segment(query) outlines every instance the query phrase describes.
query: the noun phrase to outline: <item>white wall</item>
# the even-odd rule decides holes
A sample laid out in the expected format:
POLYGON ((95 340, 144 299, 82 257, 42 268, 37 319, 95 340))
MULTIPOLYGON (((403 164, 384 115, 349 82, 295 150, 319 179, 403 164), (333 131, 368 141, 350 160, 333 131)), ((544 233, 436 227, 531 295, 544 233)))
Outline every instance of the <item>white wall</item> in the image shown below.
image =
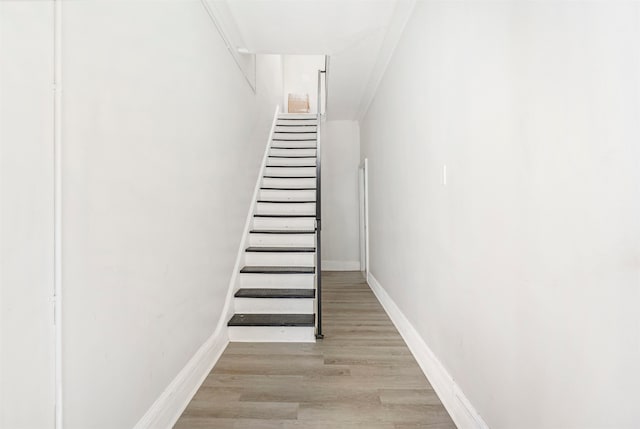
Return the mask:
POLYGON ((222 310, 274 109, 282 94, 280 57, 258 58, 258 95, 254 95, 199 1, 152 1, 117 2, 105 1, 65 2, 63 13, 63 300, 63 353, 64 427, 69 429, 132 428, 215 329, 222 310))
POLYGON ((418 2, 371 107, 361 125, 362 157, 369 157, 371 271, 440 360, 491 428, 632 428, 640 426, 637 392, 640 388, 640 167, 640 5, 636 2, 437 2, 418 2), (442 176, 444 163, 449 173, 445 187, 442 176))
POLYGON ((322 124, 321 134, 322 156, 322 249, 323 270, 359 270, 359 226, 358 173, 360 150, 360 142, 359 125, 357 121, 328 121, 322 124))
POLYGON ((325 59, 323 55, 283 55, 283 92, 284 98, 283 105, 285 106, 284 111, 288 113, 288 94, 309 94, 310 113, 317 113, 317 86, 318 70, 323 70, 325 59))
POLYGON ((50 2, 26 2, 0 1, 0 428, 25 429, 53 427, 54 398, 53 321, 51 298, 53 291, 53 189, 52 185, 53 165, 53 47, 51 40, 53 33, 53 8, 50 2))

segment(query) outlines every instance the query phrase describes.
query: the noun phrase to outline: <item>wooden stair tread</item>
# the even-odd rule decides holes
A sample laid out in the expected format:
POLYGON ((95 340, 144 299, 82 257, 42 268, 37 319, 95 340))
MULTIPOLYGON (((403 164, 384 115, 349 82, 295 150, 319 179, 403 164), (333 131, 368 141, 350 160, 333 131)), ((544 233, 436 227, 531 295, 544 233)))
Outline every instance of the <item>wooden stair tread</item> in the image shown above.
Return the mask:
POLYGON ((311 253, 315 252, 315 247, 301 247, 267 246, 251 246, 245 249, 248 252, 253 252, 276 253, 311 253))
POLYGON ((254 214, 254 217, 275 218, 315 218, 317 214, 254 214))
POLYGON ((276 203, 297 204, 305 204, 316 203, 316 201, 314 200, 257 200, 257 203, 276 203))
POLYGON ((233 295, 238 298, 287 298, 285 299, 294 298, 298 298, 302 299, 315 298, 315 289, 287 289, 265 288, 241 288, 233 295))
POLYGON ((315 191, 317 189, 314 187, 304 187, 296 188, 278 187, 262 187, 259 189, 264 190, 291 190, 298 191, 296 190, 307 191, 311 191, 311 190, 315 191))
POLYGON ((317 134, 317 131, 274 131, 274 133, 295 134, 317 134))
POLYGON ((302 327, 315 327, 315 315, 311 314, 235 314, 228 322, 228 326, 269 326, 302 327))
POLYGON ((316 168, 316 164, 311 164, 313 165, 266 165, 267 168, 316 168))
POLYGON ((303 149, 317 149, 316 146, 303 146, 297 147, 287 146, 285 147, 271 146, 271 149, 284 149, 288 150, 303 149))
POLYGON ((244 266, 240 271, 240 273, 261 274, 315 274, 315 267, 299 266, 290 267, 282 266, 244 266))
POLYGON ((316 178, 315 174, 314 176, 279 176, 269 175, 265 175, 264 178, 283 179, 314 179, 316 178))
POLYGON ((318 139, 275 139, 274 137, 273 141, 315 141, 318 139))
POLYGON ((267 157, 271 158, 290 159, 299 159, 297 158, 305 159, 309 159, 314 158, 315 160, 316 156, 314 155, 293 155, 289 156, 285 155, 270 155, 267 157))
POLYGON ((272 229, 266 230, 255 229, 250 231, 250 233, 255 234, 315 234, 315 230, 295 230, 291 229, 281 230, 270 230, 272 229))

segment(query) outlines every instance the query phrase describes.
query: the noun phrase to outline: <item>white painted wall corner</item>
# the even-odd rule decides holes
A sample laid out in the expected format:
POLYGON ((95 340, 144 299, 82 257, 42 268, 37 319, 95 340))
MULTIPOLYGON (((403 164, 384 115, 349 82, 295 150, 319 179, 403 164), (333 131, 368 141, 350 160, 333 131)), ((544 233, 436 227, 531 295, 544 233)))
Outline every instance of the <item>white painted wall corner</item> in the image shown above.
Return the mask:
POLYGON ((438 359, 411 323, 381 285, 372 274, 368 273, 367 282, 403 338, 426 376, 459 429, 490 429, 457 384, 451 375, 438 359))

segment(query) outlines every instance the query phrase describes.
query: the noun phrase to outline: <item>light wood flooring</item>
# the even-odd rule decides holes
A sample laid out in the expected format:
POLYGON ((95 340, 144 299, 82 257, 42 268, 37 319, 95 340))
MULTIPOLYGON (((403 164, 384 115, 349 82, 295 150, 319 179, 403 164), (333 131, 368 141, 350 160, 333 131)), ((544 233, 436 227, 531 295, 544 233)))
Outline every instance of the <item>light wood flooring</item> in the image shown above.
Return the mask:
POLYGON ((359 272, 323 272, 323 315, 325 339, 313 344, 289 343, 230 343, 218 362, 176 424, 175 429, 291 429, 295 428, 316 429, 456 429, 454 424, 399 334, 359 272))

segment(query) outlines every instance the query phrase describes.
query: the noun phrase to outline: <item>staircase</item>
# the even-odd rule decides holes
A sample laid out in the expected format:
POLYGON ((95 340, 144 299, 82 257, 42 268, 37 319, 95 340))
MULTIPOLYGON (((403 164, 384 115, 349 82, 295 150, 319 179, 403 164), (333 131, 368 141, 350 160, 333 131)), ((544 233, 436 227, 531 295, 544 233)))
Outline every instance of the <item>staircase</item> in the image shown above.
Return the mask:
POLYGON ((248 245, 244 253, 244 265, 239 274, 239 287, 234 296, 234 314, 228 323, 230 341, 271 342, 314 342, 316 337, 316 193, 316 161, 318 138, 318 119, 316 115, 302 114, 280 114, 277 119, 272 138, 253 217, 253 225, 249 232, 248 245))

